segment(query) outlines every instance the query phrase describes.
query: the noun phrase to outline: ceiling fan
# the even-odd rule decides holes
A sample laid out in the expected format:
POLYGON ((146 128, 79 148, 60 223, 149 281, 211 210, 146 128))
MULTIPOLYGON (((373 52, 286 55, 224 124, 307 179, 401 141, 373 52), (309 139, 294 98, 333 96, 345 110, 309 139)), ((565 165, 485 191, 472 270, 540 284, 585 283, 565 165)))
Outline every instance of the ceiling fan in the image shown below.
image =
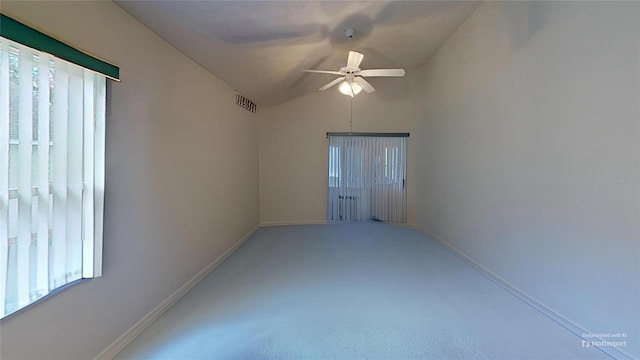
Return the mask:
MULTIPOLYGON (((349 51, 347 64, 337 71, 319 70, 303 70, 303 72, 339 75, 339 77, 320 88, 319 91, 324 91, 340 83, 339 89, 341 93, 353 97, 363 90, 368 93, 375 91, 375 88, 363 77, 403 77, 406 73, 404 69, 360 69, 360 65, 364 57, 361 53, 353 51, 349 51)), ((354 28, 349 28, 345 30, 345 35, 351 40, 354 33, 354 28)))

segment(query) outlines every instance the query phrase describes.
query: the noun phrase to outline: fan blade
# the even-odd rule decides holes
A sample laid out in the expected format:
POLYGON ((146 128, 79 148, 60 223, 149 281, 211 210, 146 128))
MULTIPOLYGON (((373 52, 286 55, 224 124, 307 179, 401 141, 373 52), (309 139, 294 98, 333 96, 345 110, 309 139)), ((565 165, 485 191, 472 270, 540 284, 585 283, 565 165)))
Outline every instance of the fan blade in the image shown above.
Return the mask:
POLYGON ((328 89, 335 85, 344 80, 344 77, 340 77, 336 79, 320 88, 319 87, 319 91, 323 91, 328 89))
POLYGON ((344 74, 338 71, 334 71, 318 70, 302 70, 300 71, 310 73, 329 74, 340 75, 344 75, 344 74))
POLYGON ((347 67, 347 68, 352 69, 358 69, 361 62, 362 62, 364 55, 360 53, 352 51, 350 51, 348 56, 347 67))
POLYGON ((406 73, 404 69, 369 69, 367 70, 361 70, 359 75, 365 77, 402 77, 406 73))
POLYGON ((371 84, 361 77, 355 77, 354 80, 365 92, 370 93, 374 92, 376 90, 375 89, 371 84))

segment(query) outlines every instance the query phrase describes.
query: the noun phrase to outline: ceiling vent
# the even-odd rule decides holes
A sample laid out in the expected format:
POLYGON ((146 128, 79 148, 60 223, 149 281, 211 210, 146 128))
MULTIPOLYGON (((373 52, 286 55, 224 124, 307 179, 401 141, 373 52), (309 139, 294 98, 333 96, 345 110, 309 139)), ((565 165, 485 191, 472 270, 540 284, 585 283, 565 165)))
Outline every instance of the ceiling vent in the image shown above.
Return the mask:
POLYGON ((250 100, 243 96, 239 94, 236 94, 236 104, 241 107, 242 107, 248 111, 255 113, 257 110, 257 105, 250 100))

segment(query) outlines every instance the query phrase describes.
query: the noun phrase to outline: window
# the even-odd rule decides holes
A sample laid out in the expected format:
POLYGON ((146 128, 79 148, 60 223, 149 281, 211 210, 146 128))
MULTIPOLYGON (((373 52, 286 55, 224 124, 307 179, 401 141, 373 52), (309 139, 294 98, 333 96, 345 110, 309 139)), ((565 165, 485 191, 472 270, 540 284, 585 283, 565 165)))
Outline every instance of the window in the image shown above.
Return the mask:
MULTIPOLYGON (((24 45, 11 36, 35 31, 2 15, 3 26, 0 38, 0 317, 4 317, 32 303, 60 287, 80 279, 101 276, 103 194, 104 182, 104 138, 106 87, 106 76, 24 45)), ((41 39, 49 41, 37 45, 67 46, 37 32, 41 39)))
POLYGON ((327 216, 329 222, 376 220, 399 223, 406 223, 406 151, 408 134, 358 134, 356 135, 329 135, 328 178, 328 191, 327 216))

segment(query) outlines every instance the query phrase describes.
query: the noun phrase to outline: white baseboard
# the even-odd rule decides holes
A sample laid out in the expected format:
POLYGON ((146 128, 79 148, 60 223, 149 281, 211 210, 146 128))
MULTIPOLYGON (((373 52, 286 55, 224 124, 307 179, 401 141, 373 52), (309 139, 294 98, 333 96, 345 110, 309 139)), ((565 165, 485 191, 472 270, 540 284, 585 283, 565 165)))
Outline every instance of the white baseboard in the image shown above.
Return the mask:
POLYGON ((262 222, 260 223, 260 227, 285 226, 296 225, 312 225, 325 224, 329 223, 325 220, 302 220, 300 221, 272 221, 262 222))
MULTIPOLYGON (((601 339, 597 337, 583 338, 583 334, 595 334, 571 320, 552 308, 546 305, 532 296, 517 287, 482 265, 462 251, 446 241, 429 229, 412 223, 411 227, 428 235, 478 271, 492 281, 536 310, 565 328, 584 340, 590 343, 593 341, 605 341, 608 339, 601 339)), ((637 358, 620 349, 613 347, 601 347, 593 345, 596 348, 615 359, 626 359, 637 360, 637 358)))
POLYGON ((192 288, 204 278, 238 248, 261 226, 257 225, 235 243, 221 255, 190 279, 183 285, 170 295, 142 318, 112 343, 98 355, 96 356, 95 360, 110 360, 114 358, 132 341, 145 329, 188 292, 192 288))

